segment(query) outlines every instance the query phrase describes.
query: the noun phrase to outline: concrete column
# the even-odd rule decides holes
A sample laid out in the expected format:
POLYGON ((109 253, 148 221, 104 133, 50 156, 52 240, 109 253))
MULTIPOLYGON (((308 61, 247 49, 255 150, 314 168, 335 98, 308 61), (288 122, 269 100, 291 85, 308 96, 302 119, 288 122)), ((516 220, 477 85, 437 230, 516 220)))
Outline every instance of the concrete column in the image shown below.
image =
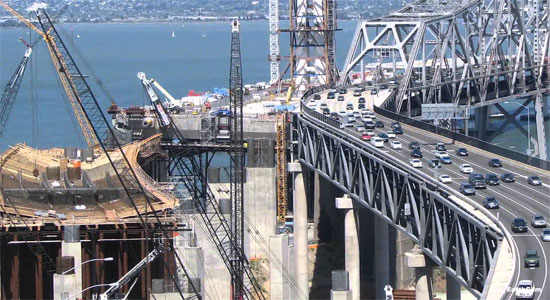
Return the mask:
POLYGON ((199 292, 202 298, 204 299, 204 272, 204 260, 203 251, 201 247, 195 247, 186 246, 182 247, 177 247, 176 250, 179 256, 182 260, 191 278, 196 278, 194 282, 196 288, 201 290, 199 292))
POLYGON ((288 235, 283 234, 281 235, 273 235, 270 237, 269 244, 271 250, 270 271, 270 282, 271 286, 270 291, 270 300, 285 300, 289 299, 289 284, 286 271, 288 271, 288 235))
POLYGON ((406 253, 407 265, 411 268, 415 268, 416 284, 416 300, 429 300, 433 299, 432 280, 432 269, 425 257, 417 245, 414 249, 406 253))
POLYGON ((414 279, 414 270, 408 268, 406 264, 405 253, 411 250, 415 246, 411 238, 401 231, 397 229, 396 236, 396 277, 394 289, 405 289, 414 279))
POLYGON ((388 224, 381 218, 375 215, 374 217, 375 243, 375 258, 376 256, 375 265, 375 279, 376 299, 382 299, 385 297, 384 286, 391 284, 390 277, 390 262, 389 235, 388 224))
POLYGON ((302 173, 295 174, 294 185, 294 242, 296 254, 296 259, 295 263, 296 271, 296 277, 298 288, 302 295, 309 295, 309 277, 308 266, 309 262, 308 257, 308 242, 307 235, 308 231, 307 226, 308 226, 307 213, 307 201, 305 187, 302 173))
POLYGON ((343 197, 334 199, 336 200, 335 205, 337 209, 341 209, 345 210, 344 224, 345 231, 344 235, 345 239, 345 268, 349 275, 349 285, 352 297, 353 300, 360 300, 360 258, 358 234, 353 206, 353 202, 351 198, 346 195, 343 197))
POLYGON ((460 300, 461 298, 461 287, 460 283, 453 277, 448 275, 446 277, 446 292, 447 300, 460 300))
POLYGON ((55 283, 55 276, 54 279, 54 299, 56 295, 60 299, 62 293, 68 293, 69 297, 81 298, 82 296, 81 289, 82 291, 82 266, 78 266, 82 263, 82 253, 81 242, 62 242, 62 256, 70 256, 74 257, 74 266, 77 266, 74 271, 74 274, 58 275, 58 284, 55 283))
MULTIPOLYGON (((296 268, 294 267, 296 264, 296 253, 295 249, 294 244, 289 244, 288 249, 288 266, 289 266, 288 270, 292 279, 297 284, 296 280, 297 278, 296 268)), ((302 298, 298 296, 297 291, 297 287, 298 286, 294 287, 289 286, 289 299, 292 300, 297 300, 302 299, 302 298)))
POLYGON ((348 290, 344 291, 337 291, 331 290, 331 300, 352 300, 352 291, 348 290))
POLYGON ((317 240, 319 239, 318 234, 318 227, 320 216, 320 212, 321 208, 320 205, 321 195, 320 180, 320 176, 318 173, 314 173, 313 178, 314 176, 314 185, 313 206, 313 216, 314 230, 313 228, 314 234, 314 239, 317 240))

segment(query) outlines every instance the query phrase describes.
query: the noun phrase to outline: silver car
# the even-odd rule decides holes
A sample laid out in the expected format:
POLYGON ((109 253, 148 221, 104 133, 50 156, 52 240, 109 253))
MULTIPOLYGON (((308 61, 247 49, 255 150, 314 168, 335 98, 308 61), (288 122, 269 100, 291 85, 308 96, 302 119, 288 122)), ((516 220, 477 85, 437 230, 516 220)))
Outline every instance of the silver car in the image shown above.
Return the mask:
POLYGON ((546 227, 547 224, 544 216, 539 214, 535 215, 534 214, 531 218, 531 225, 534 227, 546 227))
POLYGON ((550 229, 548 228, 544 229, 543 229, 541 233, 541 240, 546 242, 550 242, 550 229))

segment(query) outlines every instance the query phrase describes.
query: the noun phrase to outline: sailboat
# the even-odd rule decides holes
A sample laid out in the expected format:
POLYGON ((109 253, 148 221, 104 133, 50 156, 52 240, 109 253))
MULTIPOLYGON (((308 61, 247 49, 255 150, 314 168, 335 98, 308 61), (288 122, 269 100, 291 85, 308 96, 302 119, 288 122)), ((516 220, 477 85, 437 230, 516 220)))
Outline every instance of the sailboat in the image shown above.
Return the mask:
POLYGON ((173 38, 177 37, 175 35, 175 31, 173 31, 171 37, 173 38))

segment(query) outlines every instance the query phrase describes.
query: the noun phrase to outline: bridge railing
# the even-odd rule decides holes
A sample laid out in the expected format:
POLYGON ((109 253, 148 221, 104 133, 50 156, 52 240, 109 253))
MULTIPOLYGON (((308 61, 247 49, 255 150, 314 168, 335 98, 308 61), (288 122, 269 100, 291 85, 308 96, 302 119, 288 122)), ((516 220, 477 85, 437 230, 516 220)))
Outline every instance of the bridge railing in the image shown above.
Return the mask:
POLYGON ((545 170, 550 170, 550 161, 544 160, 534 157, 506 148, 472 137, 446 129, 434 125, 423 121, 412 119, 379 107, 374 107, 374 112, 385 117, 431 132, 435 133, 460 142, 471 145, 478 148, 495 154, 504 157, 545 170))

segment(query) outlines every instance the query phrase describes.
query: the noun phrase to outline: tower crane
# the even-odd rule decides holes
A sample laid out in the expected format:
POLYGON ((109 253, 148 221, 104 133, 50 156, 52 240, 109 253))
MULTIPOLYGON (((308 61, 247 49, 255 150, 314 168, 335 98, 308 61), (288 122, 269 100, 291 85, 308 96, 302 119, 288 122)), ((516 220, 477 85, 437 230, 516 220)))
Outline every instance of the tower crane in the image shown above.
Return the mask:
MULTIPOLYGON (((58 35, 55 39, 51 34, 53 26, 45 31, 40 30, 33 24, 3 1, 0 1, 0 5, 22 22, 43 37, 46 43, 49 53, 57 74, 66 93, 80 128, 83 134, 89 148, 99 145, 98 141, 89 122, 87 121, 83 111, 79 104, 81 100, 78 94, 73 92, 79 89, 78 78, 73 77, 70 73, 65 71, 72 69, 67 64, 62 53, 61 54, 59 49, 58 44, 61 41, 58 35)), ((43 3, 35 3, 28 11, 36 11, 39 9, 44 9, 47 5, 43 3)))
POLYGON ((16 70, 10 79, 0 99, 0 138, 1 138, 12 108, 16 98, 23 76, 24 75, 29 58, 32 53, 32 46, 27 43, 22 39, 20 39, 27 47, 24 55, 16 70))
MULTIPOLYGON (((241 276, 235 276, 236 279, 242 279, 238 286, 243 287, 243 294, 245 299, 255 299, 262 300, 266 299, 257 283, 256 279, 250 268, 250 264, 243 249, 236 242, 234 234, 228 221, 221 212, 218 203, 209 187, 206 183, 206 178, 202 171, 201 166, 191 154, 190 165, 179 159, 173 160, 174 168, 181 174, 191 174, 194 176, 183 176, 187 179, 180 179, 181 182, 189 192, 195 203, 201 217, 209 233, 210 237, 227 268, 232 277, 235 272, 233 261, 238 260, 242 261, 241 276), (198 177, 198 182, 192 182, 186 178, 198 177), (196 187, 204 187, 204 194, 196 187), (243 273, 247 277, 243 278, 243 273)), ((141 72, 137 76, 142 83, 145 90, 150 100, 159 121, 159 126, 165 138, 175 145, 183 145, 185 139, 174 121, 153 87, 155 80, 147 78, 145 73, 141 72)), ((190 153, 178 153, 181 155, 190 153)), ((188 150, 183 149, 184 152, 188 150)))

